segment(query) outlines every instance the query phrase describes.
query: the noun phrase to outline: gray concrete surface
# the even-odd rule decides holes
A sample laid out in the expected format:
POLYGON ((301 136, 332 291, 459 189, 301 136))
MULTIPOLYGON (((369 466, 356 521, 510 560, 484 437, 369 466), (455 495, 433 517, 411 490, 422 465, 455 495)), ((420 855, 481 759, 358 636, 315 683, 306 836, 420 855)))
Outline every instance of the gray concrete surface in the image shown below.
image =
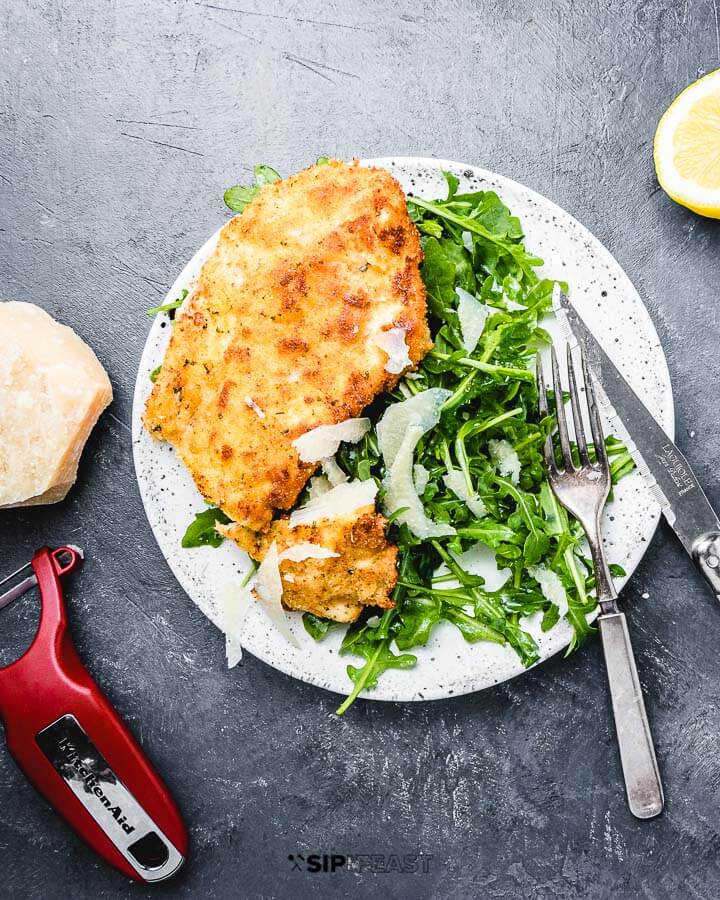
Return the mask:
MULTIPOLYGON (((341 2, 0 0, 0 296, 37 302, 75 328, 91 343, 111 374, 117 398, 90 441, 75 490, 57 507, 0 513, 1 568, 14 568, 40 543, 79 542, 89 553, 85 569, 69 586, 73 627, 81 652, 172 786, 191 828, 192 857, 183 875, 154 895, 192 897, 703 898, 720 897, 720 680, 720 610, 666 527, 661 528, 627 593, 627 605, 666 787, 667 811, 657 822, 635 822, 626 809, 598 644, 478 696, 412 706, 359 703, 343 721, 333 717, 337 697, 294 681, 249 657, 229 676, 219 635, 183 595, 154 544, 135 485, 129 431, 132 384, 148 325, 144 310, 162 296, 185 260, 223 219, 222 190, 264 160, 289 173, 324 153, 345 157, 396 154, 435 155, 478 163, 523 181, 571 211, 603 240, 629 272, 648 304, 667 352, 675 389, 679 442, 719 506, 720 425, 715 403, 719 372, 720 228, 673 205, 658 188, 650 160, 656 120, 680 88, 720 64, 717 0, 598 2, 341 2), (290 853, 419 853, 432 856, 428 874, 346 872, 333 875, 291 871, 290 853)), ((0 896, 23 898, 146 896, 97 860, 40 801, 4 752, 0 752, 0 896)), ((32 603, 2 618, 3 661, 32 633, 32 603)))

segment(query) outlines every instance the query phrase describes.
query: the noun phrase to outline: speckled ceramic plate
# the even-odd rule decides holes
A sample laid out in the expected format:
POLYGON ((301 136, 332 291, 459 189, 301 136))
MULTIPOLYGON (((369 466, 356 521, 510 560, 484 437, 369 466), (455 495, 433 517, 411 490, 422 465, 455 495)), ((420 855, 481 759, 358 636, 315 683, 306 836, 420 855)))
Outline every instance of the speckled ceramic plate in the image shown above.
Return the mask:
MULTIPOLYGON (((635 288, 610 253, 573 217, 537 193, 513 181, 479 168, 441 160, 414 158, 386 158, 366 162, 391 170, 406 191, 432 198, 445 195, 444 168, 460 177, 460 190, 494 189, 524 224, 527 247, 545 260, 544 273, 570 282, 572 300, 633 387, 641 388, 650 408, 671 436, 674 430, 672 394, 667 366, 655 329, 635 288)), ((186 470, 169 446, 152 441, 141 426, 141 413, 151 386, 148 374, 161 363, 170 333, 168 317, 161 315, 154 320, 139 366, 133 408, 133 449, 138 482, 149 521, 162 552, 186 593, 221 630, 220 596, 223 586, 247 571, 248 558, 227 540, 220 548, 181 549, 179 540, 195 513, 206 507, 186 470)), ((419 661, 413 670, 391 670, 384 674, 377 689, 368 693, 368 699, 402 701, 442 698, 480 690, 525 672, 513 650, 493 644, 467 644, 455 627, 442 623, 434 632, 426 648, 414 649, 419 661)), ((340 629, 318 644, 304 631, 299 613, 288 614, 300 644, 299 651, 290 646, 268 621, 258 604, 246 618, 243 645, 247 651, 293 677, 343 694, 350 689, 345 667, 351 659, 339 657, 340 629)), ((617 485, 614 504, 605 511, 604 532, 609 558, 631 574, 639 563, 657 526, 660 512, 636 472, 617 485)), ((193 281, 215 244, 217 233, 204 244, 182 271, 166 297, 169 302, 193 281)), ((543 661, 568 645, 572 628, 562 621, 546 635, 534 630, 543 661)), ((487 573, 489 552, 479 553, 476 571, 487 573)), ((560 336, 551 319, 546 326, 560 336)))

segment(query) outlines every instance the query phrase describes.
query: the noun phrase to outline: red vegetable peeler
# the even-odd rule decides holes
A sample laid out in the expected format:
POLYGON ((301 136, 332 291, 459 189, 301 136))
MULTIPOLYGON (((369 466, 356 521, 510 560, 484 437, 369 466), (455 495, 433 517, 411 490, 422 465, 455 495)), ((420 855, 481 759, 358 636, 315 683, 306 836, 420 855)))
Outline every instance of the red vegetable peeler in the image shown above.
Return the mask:
POLYGON ((0 583, 0 589, 11 581, 16 583, 0 596, 0 610, 34 586, 39 586, 41 605, 39 628, 31 645, 22 657, 0 670, 0 712, 9 751, 26 776, 64 819, 108 862, 130 877, 147 883, 166 879, 179 870, 187 854, 187 832, 172 796, 117 713, 83 666, 69 633, 60 577, 80 567, 83 556, 78 547, 64 546, 54 550, 40 548, 29 563, 0 583))

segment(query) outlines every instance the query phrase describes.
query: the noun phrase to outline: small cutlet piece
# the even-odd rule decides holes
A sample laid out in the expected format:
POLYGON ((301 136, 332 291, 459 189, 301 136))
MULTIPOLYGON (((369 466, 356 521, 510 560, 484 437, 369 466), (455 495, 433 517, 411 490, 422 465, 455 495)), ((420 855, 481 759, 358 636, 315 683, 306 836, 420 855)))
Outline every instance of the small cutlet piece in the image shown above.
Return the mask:
POLYGON ((403 328, 413 368, 432 346, 426 319, 426 296, 419 270, 422 254, 418 232, 408 215, 405 194, 388 171, 333 160, 262 188, 256 199, 222 229, 216 248, 202 269, 198 283, 178 313, 161 369, 146 406, 144 422, 152 437, 172 443, 204 497, 221 508, 235 522, 255 533, 269 530, 275 510, 290 510, 317 464, 301 462, 292 440, 320 425, 332 425, 358 415, 380 393, 395 386, 402 374, 386 372, 387 353, 376 344, 377 336, 393 328, 403 328))
POLYGON ((282 602, 289 609, 310 612, 320 617, 339 622, 354 622, 366 606, 389 608, 394 605, 391 595, 397 581, 397 547, 388 543, 386 536, 387 520, 370 505, 353 512, 347 516, 310 525, 300 525, 291 529, 287 516, 276 520, 267 533, 250 541, 246 530, 233 524, 218 527, 218 531, 235 541, 255 559, 261 562, 271 545, 276 542, 279 554, 293 545, 309 543, 320 546, 340 555, 321 559, 308 558, 299 562, 281 560, 279 565, 283 591, 282 602))

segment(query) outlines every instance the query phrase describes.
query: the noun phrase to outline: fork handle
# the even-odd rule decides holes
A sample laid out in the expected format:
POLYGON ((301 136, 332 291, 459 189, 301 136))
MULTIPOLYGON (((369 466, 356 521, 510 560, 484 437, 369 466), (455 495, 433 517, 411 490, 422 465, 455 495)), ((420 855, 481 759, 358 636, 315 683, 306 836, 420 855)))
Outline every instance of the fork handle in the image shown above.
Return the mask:
POLYGON ((598 618, 608 676, 617 736, 629 807, 633 815, 643 820, 660 815, 664 804, 664 795, 649 724, 635 662, 625 614, 614 611, 601 614, 598 618))

